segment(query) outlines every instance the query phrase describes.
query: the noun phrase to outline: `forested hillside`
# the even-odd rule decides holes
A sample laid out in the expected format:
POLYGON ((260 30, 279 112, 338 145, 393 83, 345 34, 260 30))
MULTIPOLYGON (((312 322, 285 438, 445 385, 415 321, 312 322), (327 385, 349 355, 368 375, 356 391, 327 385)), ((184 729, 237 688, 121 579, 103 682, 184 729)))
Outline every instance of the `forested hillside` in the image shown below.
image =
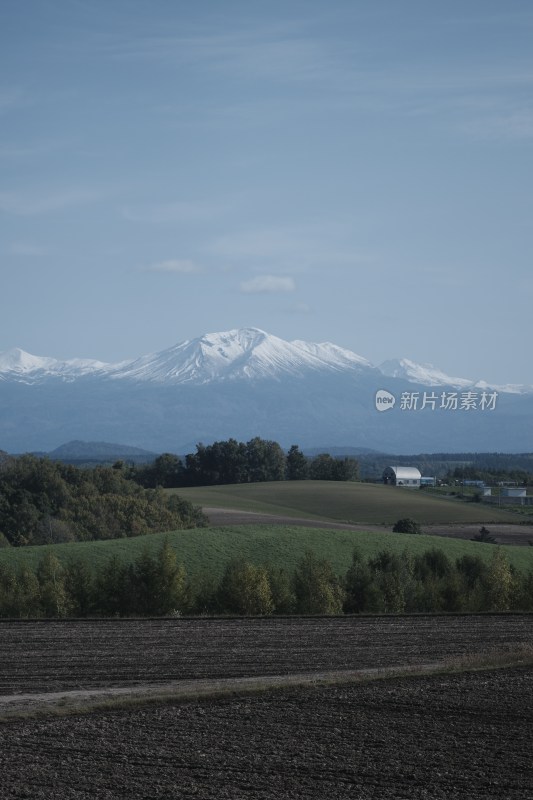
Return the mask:
POLYGON ((0 464, 0 544, 19 546, 63 542, 128 537, 156 531, 181 529, 206 524, 200 509, 175 495, 169 497, 160 489, 146 489, 125 477, 120 469, 101 467, 82 469, 29 455, 16 458, 4 458, 0 464))

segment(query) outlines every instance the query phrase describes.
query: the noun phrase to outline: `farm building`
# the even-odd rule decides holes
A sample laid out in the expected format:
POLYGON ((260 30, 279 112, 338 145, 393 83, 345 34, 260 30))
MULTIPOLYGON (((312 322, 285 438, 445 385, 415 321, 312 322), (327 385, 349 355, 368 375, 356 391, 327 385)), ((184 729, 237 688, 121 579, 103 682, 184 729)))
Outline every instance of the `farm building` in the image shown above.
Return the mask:
POLYGON ((527 490, 524 488, 503 488, 501 491, 501 497, 513 497, 515 498, 520 497, 527 497, 527 490))
POLYGON ((404 466, 390 466, 385 468, 382 477, 384 484, 389 485, 402 486, 416 488, 420 487, 421 479, 421 473, 417 468, 404 466))

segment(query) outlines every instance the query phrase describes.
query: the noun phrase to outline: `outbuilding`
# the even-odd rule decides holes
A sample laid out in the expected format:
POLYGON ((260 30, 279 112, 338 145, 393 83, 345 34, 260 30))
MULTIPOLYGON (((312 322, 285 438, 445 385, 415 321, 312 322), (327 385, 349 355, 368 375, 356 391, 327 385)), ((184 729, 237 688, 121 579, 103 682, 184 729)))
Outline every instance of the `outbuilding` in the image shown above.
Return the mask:
POLYGON ((421 483, 421 474, 418 468, 406 466, 387 466, 384 471, 382 477, 384 484, 389 485, 402 486, 414 488, 419 488, 421 483))
POLYGON ((501 491, 501 497, 527 497, 527 492, 526 488, 503 488, 501 491))

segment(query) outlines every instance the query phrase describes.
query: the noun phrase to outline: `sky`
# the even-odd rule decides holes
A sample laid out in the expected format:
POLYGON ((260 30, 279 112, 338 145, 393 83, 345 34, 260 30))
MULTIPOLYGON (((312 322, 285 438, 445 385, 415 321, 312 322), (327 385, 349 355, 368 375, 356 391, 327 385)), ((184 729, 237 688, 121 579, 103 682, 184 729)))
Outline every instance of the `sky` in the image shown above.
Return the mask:
POLYGON ((529 355, 533 298, 533 4, 528 0, 448 0, 443 4, 418 0, 200 0, 0 0, 0 351, 18 346, 35 355, 117 361, 160 350, 205 333, 254 326, 288 340, 329 341, 352 350, 376 364, 396 356, 433 364, 451 375, 500 383, 533 383, 533 365, 529 355))

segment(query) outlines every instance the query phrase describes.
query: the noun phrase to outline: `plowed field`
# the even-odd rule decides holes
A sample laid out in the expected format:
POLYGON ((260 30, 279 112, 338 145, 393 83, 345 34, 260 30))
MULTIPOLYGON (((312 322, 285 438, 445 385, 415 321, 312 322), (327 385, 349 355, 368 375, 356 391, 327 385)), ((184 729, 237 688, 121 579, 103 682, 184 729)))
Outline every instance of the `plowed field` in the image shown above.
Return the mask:
POLYGON ((347 617, 332 618, 187 619, 13 622, 0 622, 0 695, 135 685, 193 679, 242 677, 427 664, 468 653, 477 653, 533 641, 533 615, 466 615, 462 616, 347 617))
POLYGON ((345 679, 352 671, 432 664, 460 655, 515 647, 533 640, 533 615, 489 615, 485 616, 131 620, 0 623, 0 714, 8 714, 0 724, 0 799, 5 800, 95 800, 137 799, 260 800, 388 800, 533 800, 533 670, 527 667, 456 675, 410 676, 366 683, 284 688, 243 695, 240 687, 263 681, 263 685, 312 676, 345 679), (55 707, 85 698, 92 700, 126 691, 148 695, 156 687, 196 691, 196 687, 219 687, 234 694, 190 700, 190 694, 162 705, 43 718, 9 718, 9 713, 55 707), (61 697, 70 690, 75 699, 61 697))
POLYGON ((37 721, 14 721, 0 725, 0 794, 3 800, 115 800, 119 798, 227 800, 529 800, 533 797, 532 751, 533 672, 524 668, 461 675, 406 678, 355 686, 275 691, 244 698, 216 700, 37 721))

